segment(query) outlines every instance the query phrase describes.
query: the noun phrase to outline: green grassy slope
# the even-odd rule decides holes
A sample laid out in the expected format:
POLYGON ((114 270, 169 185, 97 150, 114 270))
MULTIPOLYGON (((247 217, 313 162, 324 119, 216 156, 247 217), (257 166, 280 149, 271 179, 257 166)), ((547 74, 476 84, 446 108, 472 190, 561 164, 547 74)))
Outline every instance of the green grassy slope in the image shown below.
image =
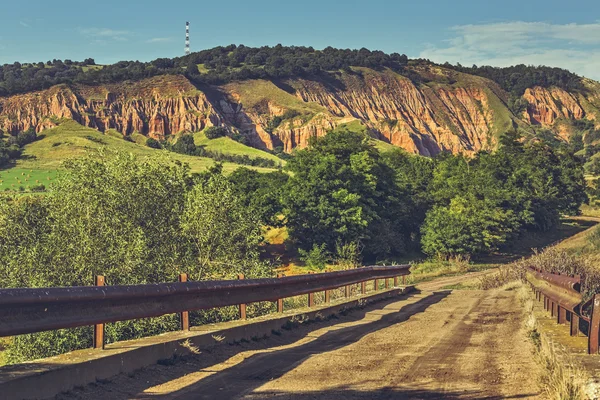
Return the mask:
MULTIPOLYGON (((15 167, 4 171, 0 171, 1 174, 13 174, 28 171, 55 171, 61 169, 61 165, 66 159, 81 157, 88 152, 104 148, 125 151, 143 157, 150 157, 159 160, 177 160, 189 164, 192 172, 199 172, 214 164, 213 159, 183 155, 162 150, 157 150, 110 135, 106 135, 96 130, 82 126, 73 121, 65 121, 55 128, 44 131, 38 140, 26 146, 22 158, 18 160, 15 167)), ((230 172, 241 166, 233 163, 224 163, 224 172, 230 172)), ((255 168, 260 171, 269 171, 269 169, 255 168)))
POLYGON ((272 160, 279 164, 285 165, 285 161, 270 153, 240 143, 228 137, 222 137, 214 139, 207 139, 203 132, 195 132, 194 137, 195 145, 204 147, 207 150, 214 152, 220 152, 225 154, 246 155, 252 158, 263 158, 272 160))

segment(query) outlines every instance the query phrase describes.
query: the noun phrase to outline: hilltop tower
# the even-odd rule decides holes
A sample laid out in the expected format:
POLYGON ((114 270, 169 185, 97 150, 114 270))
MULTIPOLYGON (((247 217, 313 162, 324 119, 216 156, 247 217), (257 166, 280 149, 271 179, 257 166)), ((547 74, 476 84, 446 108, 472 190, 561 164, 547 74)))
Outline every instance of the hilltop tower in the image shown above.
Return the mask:
POLYGON ((186 29, 185 48, 185 55, 189 55, 190 53, 190 46, 189 27, 189 22, 186 22, 186 29))

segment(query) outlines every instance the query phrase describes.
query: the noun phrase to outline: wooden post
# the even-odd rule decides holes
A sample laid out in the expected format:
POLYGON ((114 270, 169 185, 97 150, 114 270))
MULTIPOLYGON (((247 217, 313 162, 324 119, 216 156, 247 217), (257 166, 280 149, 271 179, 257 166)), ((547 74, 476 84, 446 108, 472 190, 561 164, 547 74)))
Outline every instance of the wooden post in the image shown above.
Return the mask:
POLYGON ((361 292, 362 294, 366 294, 366 282, 364 281, 362 282, 361 283, 361 292))
POLYGON ((386 278, 385 281, 385 289, 388 290, 389 288, 389 278, 386 278))
MULTIPOLYGON (((246 320, 246 304, 240 304, 239 307, 239 316, 241 320, 246 320)), ((245 279, 245 278, 244 274, 238 274, 238 279, 241 280, 245 279)))
POLYGON ((312 292, 308 294, 308 307, 314 307, 315 304, 314 299, 314 293, 312 292))
POLYGON ((328 304, 330 303, 331 291, 332 290, 325 290, 325 303, 328 304))
POLYGON ((376 280, 375 278, 374 283, 374 291, 378 291, 378 285, 379 287, 378 283, 379 283, 377 278, 376 280))
POLYGON ((346 285, 345 288, 345 296, 346 298, 350 297, 350 285, 346 285))
POLYGON ((406 284, 406 275, 403 275, 402 278, 402 285, 405 286, 406 284))
MULTIPOLYGON (((279 313, 283 313, 283 300, 284 299, 280 298, 278 299, 277 300, 277 312, 279 313)), ((279 273, 277 274, 277 278, 282 278, 283 276, 283 274, 279 273)))
POLYGON ((394 279, 394 287, 398 287, 398 277, 396 276, 392 279, 394 279))
MULTIPOLYGON (((96 324, 94 327, 93 348, 98 349, 104 349, 105 347, 104 328, 104 324, 96 324)), ((95 276, 95 286, 105 286, 105 277, 101 275, 95 276)))
MULTIPOLYGON (((189 311, 185 311, 180 313, 180 329, 184 331, 188 331, 190 329, 189 322, 189 311)), ((188 277, 187 273, 183 273, 179 275, 179 282, 186 282, 188 281, 188 277)))

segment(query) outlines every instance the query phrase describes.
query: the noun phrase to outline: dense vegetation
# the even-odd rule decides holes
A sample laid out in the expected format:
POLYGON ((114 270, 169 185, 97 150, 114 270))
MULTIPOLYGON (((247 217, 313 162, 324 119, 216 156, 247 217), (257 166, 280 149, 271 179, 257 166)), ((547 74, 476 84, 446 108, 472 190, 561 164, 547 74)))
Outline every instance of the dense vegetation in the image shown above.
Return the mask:
MULTIPOLYGON (((92 58, 79 62, 55 60, 33 64, 12 63, 0 66, 0 96, 45 89, 57 84, 69 84, 76 83, 93 85, 145 79, 157 75, 184 74, 195 83, 221 84, 237 80, 258 79, 278 79, 292 77, 315 77, 336 78, 331 74, 343 70, 352 74, 352 67, 366 67, 374 69, 389 68, 416 81, 423 79, 407 65, 434 65, 428 60, 409 60, 406 55, 396 53, 388 54, 363 48, 358 50, 326 48, 320 51, 310 47, 277 45, 273 46, 253 47, 231 45, 217 47, 174 59, 160 58, 150 62, 122 61, 108 66, 97 66, 92 58)), ((486 66, 463 67, 459 63, 455 66, 446 63, 444 67, 489 78, 517 97, 522 95, 526 88, 534 86, 557 86, 568 90, 583 89, 580 78, 571 72, 557 68, 519 65, 505 68, 486 66)))
MULTIPOLYGON (((543 142, 523 142, 515 132, 503 135, 499 149, 493 153, 482 152, 473 157, 445 154, 433 159, 411 155, 399 149, 381 154, 364 133, 343 131, 312 139, 308 148, 296 152, 283 171, 263 174, 242 167, 226 178, 219 163, 204 173, 192 175, 184 164, 141 160, 129 154, 102 152, 65 163, 66 170, 43 196, 0 197, 0 287, 34 287, 88 285, 96 274, 104 274, 109 285, 176 281, 178 273, 187 272, 192 280, 233 278, 240 272, 249 277, 272 276, 273 267, 261 257, 263 226, 287 226, 290 239, 307 265, 319 269, 332 262, 352 267, 364 262, 385 262, 413 251, 442 256, 486 254, 510 245, 528 231, 546 231, 555 228, 562 213, 575 214, 586 199, 582 166, 569 147, 554 148, 543 142)), ((7 351, 9 362, 51 355, 91 345, 92 333, 90 327, 16 336, 7 351)), ((173 315, 106 325, 109 342, 177 329, 177 321, 173 315)), ((192 314, 194 324, 234 317, 230 308, 192 314)), ((268 311, 271 306, 258 304, 248 310, 254 316, 268 311)), ((181 143, 191 148, 192 140, 181 143)))
POLYGON ((522 96, 527 88, 536 86, 547 87, 555 86, 569 91, 576 90, 584 90, 584 87, 579 76, 567 70, 555 67, 539 66, 528 66, 523 64, 507 67, 479 66, 465 67, 458 64, 453 66, 447 62, 444 66, 462 72, 487 78, 499 84, 503 89, 517 97, 522 96))
POLYGON ((34 129, 32 127, 26 131, 5 137, 4 131, 0 130, 0 168, 6 167, 8 165, 13 162, 21 156, 23 146, 29 144, 37 139, 37 135, 34 129))

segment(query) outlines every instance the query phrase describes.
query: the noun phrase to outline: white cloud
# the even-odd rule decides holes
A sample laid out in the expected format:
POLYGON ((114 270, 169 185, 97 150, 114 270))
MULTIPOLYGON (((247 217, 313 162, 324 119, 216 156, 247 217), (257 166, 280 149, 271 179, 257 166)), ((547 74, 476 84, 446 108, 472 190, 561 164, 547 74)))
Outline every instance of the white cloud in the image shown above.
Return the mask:
POLYGON ((120 30, 116 30, 105 28, 78 28, 78 31, 82 34, 90 38, 100 41, 105 41, 109 40, 116 41, 126 41, 128 36, 130 35, 130 31, 120 30))
POLYGON ((19 24, 24 27, 28 27, 27 28, 31 27, 31 25, 23 21, 19 21, 19 24))
POLYGON ((513 22, 455 26, 451 30, 451 37, 443 42, 441 46, 430 45, 420 53, 420 57, 427 58, 437 62, 449 62, 453 63, 504 66, 519 64, 544 65, 566 68, 581 75, 600 80, 600 22, 589 24, 553 24, 542 22, 527 22, 517 21, 513 22))
POLYGON ((148 43, 163 43, 170 42, 174 39, 167 37, 159 37, 155 38, 152 38, 146 41, 148 43))

